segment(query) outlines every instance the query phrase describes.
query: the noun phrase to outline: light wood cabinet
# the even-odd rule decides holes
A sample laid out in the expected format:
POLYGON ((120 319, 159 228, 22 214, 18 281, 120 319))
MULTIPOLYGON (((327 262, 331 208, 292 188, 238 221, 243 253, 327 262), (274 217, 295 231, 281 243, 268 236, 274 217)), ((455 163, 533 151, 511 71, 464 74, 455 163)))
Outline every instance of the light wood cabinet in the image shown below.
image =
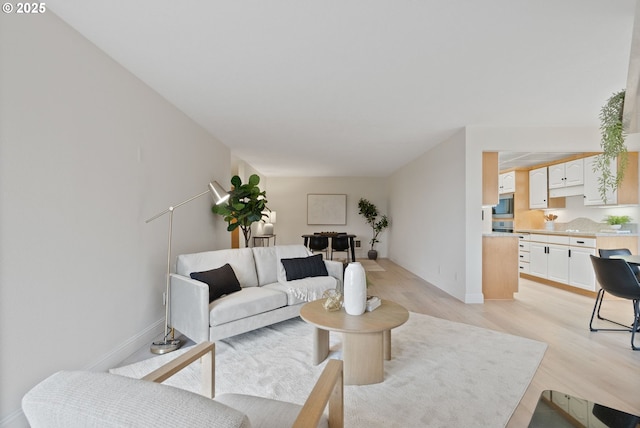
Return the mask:
POLYGON ((487 235, 483 237, 482 254, 482 290, 484 299, 513 299, 513 293, 518 292, 518 237, 515 235, 487 235))
POLYGON ((498 171, 498 152, 483 152, 483 199, 482 206, 490 206, 497 205, 499 201, 498 190, 499 186, 498 171))

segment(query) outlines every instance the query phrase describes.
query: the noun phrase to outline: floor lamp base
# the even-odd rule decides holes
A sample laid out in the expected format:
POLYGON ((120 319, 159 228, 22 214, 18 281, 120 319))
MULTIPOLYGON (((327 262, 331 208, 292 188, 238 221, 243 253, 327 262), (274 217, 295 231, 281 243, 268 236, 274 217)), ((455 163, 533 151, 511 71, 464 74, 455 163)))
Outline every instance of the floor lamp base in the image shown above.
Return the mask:
POLYGON ((153 342, 151 346, 150 351, 155 354, 163 354, 167 353, 172 352, 180 348, 182 344, 179 339, 172 339, 170 340, 166 340, 155 342, 153 342))

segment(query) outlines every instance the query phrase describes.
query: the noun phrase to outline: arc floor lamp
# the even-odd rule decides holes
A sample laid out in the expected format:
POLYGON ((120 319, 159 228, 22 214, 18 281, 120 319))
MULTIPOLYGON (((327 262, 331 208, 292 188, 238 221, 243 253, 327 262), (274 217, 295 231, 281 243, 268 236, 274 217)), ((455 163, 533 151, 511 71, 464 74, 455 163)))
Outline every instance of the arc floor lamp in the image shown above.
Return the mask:
POLYGON ((167 266, 166 275, 166 287, 164 303, 165 305, 165 315, 164 336, 161 341, 153 342, 150 349, 152 353, 158 354, 162 354, 174 351, 180 348, 181 344, 180 340, 173 337, 173 329, 169 329, 170 301, 170 284, 171 262, 171 251, 172 231, 173 213, 174 209, 190 202, 200 197, 210 193, 213 199, 215 204, 221 204, 229 198, 229 194, 217 181, 209 182, 207 190, 165 210, 146 220, 146 224, 168 213, 169 217, 168 242, 167 266))

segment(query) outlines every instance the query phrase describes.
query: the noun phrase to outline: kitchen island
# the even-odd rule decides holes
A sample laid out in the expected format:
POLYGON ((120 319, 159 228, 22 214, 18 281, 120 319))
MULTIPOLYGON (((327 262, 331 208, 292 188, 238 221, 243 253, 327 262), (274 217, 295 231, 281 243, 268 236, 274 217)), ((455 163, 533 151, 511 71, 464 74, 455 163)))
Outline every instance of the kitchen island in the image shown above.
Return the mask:
POLYGON ((519 235, 512 233, 493 232, 483 234, 482 257, 482 291, 485 300, 504 300, 513 299, 513 293, 518 291, 519 272, 518 265, 518 253, 519 235))

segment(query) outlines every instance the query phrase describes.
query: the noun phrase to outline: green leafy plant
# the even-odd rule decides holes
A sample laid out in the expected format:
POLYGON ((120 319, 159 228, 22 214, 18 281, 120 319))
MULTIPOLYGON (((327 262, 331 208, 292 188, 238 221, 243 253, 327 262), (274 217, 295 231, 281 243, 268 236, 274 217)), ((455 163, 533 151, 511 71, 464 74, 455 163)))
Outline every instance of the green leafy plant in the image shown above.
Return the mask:
POLYGON ((601 109, 600 116, 601 145, 603 152, 597 157, 593 167, 594 172, 600 172, 598 180, 601 199, 607 203, 607 191, 615 191, 623 180, 628 160, 627 152, 627 148, 625 144, 625 134, 623 128, 623 108, 625 96, 625 91, 623 90, 612 95, 601 109), (618 166, 615 175, 611 170, 611 164, 618 159, 618 166))
POLYGON ((260 221, 265 214, 262 213, 265 210, 267 201, 265 191, 260 191, 258 185, 260 181, 260 177, 254 174, 249 177, 249 182, 243 185, 239 176, 233 176, 231 182, 233 189, 229 192, 230 196, 226 203, 218 205, 213 205, 211 209, 214 214, 222 215, 228 224, 227 230, 231 232, 239 227, 243 233, 245 241, 245 246, 249 248, 249 243, 251 236, 251 225, 255 222, 260 221))
POLYGON ((625 215, 621 216, 609 215, 603 220, 606 222, 610 225, 622 225, 628 223, 632 220, 629 216, 625 215))
POLYGON ((388 216, 384 215, 377 221, 377 217, 379 214, 377 206, 366 199, 362 198, 358 201, 359 214, 365 217, 366 222, 372 227, 372 238, 369 242, 371 246, 372 252, 376 243, 379 242, 378 237, 382 230, 383 230, 389 226, 388 216))

